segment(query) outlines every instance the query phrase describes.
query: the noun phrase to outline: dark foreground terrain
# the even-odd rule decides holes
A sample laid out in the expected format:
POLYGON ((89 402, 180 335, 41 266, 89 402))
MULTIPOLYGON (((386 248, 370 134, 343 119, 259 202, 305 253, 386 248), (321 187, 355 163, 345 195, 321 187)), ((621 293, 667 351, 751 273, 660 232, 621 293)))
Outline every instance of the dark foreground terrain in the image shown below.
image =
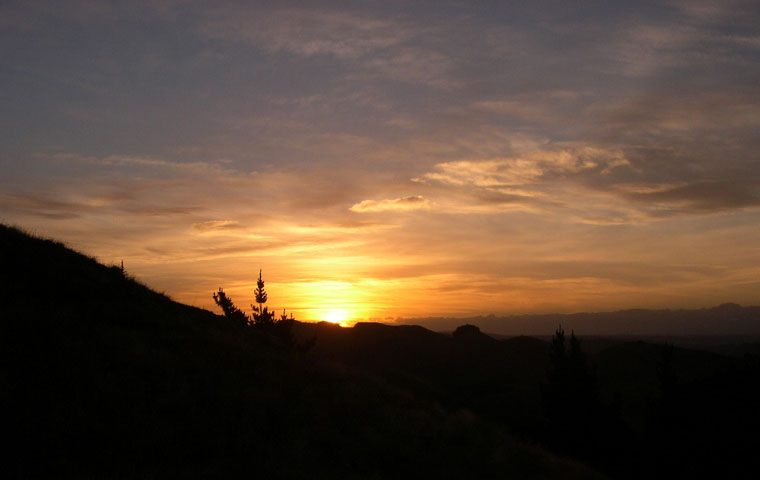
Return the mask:
POLYGON ((755 454, 760 415, 757 410, 760 372, 756 345, 721 346, 729 354, 636 341, 580 338, 580 348, 566 335, 567 350, 560 356, 558 342, 525 337, 497 340, 472 327, 461 328, 452 336, 412 326, 390 326, 368 323, 345 329, 329 324, 282 323, 277 330, 241 326, 210 312, 179 304, 135 282, 118 267, 106 267, 55 242, 33 238, 17 230, 0 225, 0 340, 3 346, 0 383, 4 444, 3 477, 151 478, 248 476, 266 478, 668 478, 699 477, 754 478, 760 467, 755 454))

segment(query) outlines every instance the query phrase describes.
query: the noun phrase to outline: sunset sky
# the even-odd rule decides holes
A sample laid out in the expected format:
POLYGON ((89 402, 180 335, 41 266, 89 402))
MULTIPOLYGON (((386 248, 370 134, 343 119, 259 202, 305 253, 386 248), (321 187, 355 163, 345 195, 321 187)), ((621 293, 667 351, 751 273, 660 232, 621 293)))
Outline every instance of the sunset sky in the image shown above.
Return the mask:
POLYGON ((260 267, 272 307, 292 311, 298 319, 343 321, 413 317, 593 311, 633 308, 698 308, 726 302, 760 304, 760 1, 608 2, 390 2, 243 2, 157 1, 137 2, 2 2, 0 15, 0 221, 58 240, 105 263, 120 263, 140 281, 182 302, 217 311, 211 294, 222 286, 248 313, 260 267))

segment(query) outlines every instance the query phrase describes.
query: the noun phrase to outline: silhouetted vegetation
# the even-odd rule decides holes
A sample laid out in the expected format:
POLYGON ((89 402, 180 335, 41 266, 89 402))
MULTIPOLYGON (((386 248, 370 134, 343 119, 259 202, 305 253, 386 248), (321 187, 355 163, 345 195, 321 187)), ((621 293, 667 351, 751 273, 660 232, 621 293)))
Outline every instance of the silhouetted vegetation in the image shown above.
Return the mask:
POLYGON ((269 311, 268 306, 264 306, 269 298, 265 288, 261 270, 257 281, 257 285, 254 291, 254 296, 256 304, 250 304, 254 313, 249 317, 241 310, 235 306, 232 300, 225 293, 221 287, 218 292, 212 294, 215 302, 222 310, 225 317, 237 324, 250 326, 250 325, 262 328, 270 328, 276 323, 288 320, 294 321, 292 313, 289 318, 283 308, 283 313, 278 320, 275 317, 275 311, 269 311))
POLYGON ((592 440, 597 432, 593 431, 599 409, 598 399, 594 375, 589 372, 585 355, 580 348, 580 342, 572 331, 568 348, 564 331, 560 325, 552 339, 549 355, 550 365, 547 374, 547 381, 543 394, 545 413, 548 421, 550 439, 555 448, 578 456, 584 454, 583 450, 592 440))
POLYGON ((291 333, 292 326, 295 321, 292 312, 288 318, 285 308, 279 318, 275 318, 275 312, 270 310, 264 304, 269 300, 266 292, 261 270, 254 293, 254 298, 258 305, 251 305, 253 312, 250 318, 241 310, 236 307, 229 296, 220 287, 218 292, 213 294, 216 304, 222 309, 223 313, 233 324, 252 327, 264 332, 287 348, 294 348, 303 354, 313 347, 316 340, 312 338, 300 344, 296 344, 291 333))
POLYGON ((220 287, 218 292, 213 294, 213 298, 215 302, 222 310, 225 317, 232 321, 234 323, 243 326, 248 326, 250 323, 250 319, 245 313, 235 306, 233 302, 225 293, 221 287, 220 287))
MULTIPOLYGON (((448 336, 419 327, 360 323, 349 329, 326 323, 306 324, 282 314, 268 327, 247 326, 248 318, 221 289, 214 296, 225 316, 176 303, 129 278, 120 266, 105 267, 52 241, 36 239, 3 225, 0 229, 0 306, 2 361, 0 384, 5 438, 10 441, 3 473, 10 478, 62 477, 91 478, 237 477, 288 478, 601 478, 594 470, 615 478, 753 478, 760 469, 754 443, 745 439, 760 427, 756 404, 759 392, 760 362, 756 355, 734 356, 643 342, 581 338, 558 329, 549 343, 529 336, 497 340, 473 325, 464 325, 448 336)), ((266 298, 261 271, 254 298, 266 298)))
POLYGON ((630 471, 620 472, 621 462, 625 462, 630 454, 630 434, 619 415, 619 406, 614 403, 607 405, 603 404, 600 399, 596 376, 589 365, 586 354, 581 350, 581 343, 573 331, 568 342, 560 325, 552 338, 549 353, 550 361, 542 391, 543 406, 547 422, 546 441, 557 451, 591 462, 608 473, 629 475, 630 471))
POLYGON ((262 273, 260 269, 260 274, 257 282, 257 286, 254 292, 255 300, 257 305, 252 304, 251 306, 253 310, 252 319, 253 317, 253 323, 258 326, 271 326, 275 321, 275 314, 273 311, 269 311, 267 306, 263 306, 267 301, 268 296, 265 290, 264 282, 262 278, 262 273))

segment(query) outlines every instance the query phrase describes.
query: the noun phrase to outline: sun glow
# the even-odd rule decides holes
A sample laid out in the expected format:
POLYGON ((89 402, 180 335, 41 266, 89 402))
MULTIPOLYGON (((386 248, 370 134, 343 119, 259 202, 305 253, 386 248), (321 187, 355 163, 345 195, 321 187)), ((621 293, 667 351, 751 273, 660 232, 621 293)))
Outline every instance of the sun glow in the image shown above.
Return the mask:
POLYGON ((328 322, 333 323, 340 325, 345 326, 350 317, 349 311, 342 309, 334 309, 332 310, 328 310, 323 313, 323 320, 328 322))
POLYGON ((373 305, 364 285, 359 283, 323 280, 323 281, 281 284, 273 283, 270 295, 273 299, 277 293, 277 298, 281 298, 284 304, 290 305, 297 319, 308 322, 325 321, 343 326, 349 326, 361 319, 368 317, 373 305))

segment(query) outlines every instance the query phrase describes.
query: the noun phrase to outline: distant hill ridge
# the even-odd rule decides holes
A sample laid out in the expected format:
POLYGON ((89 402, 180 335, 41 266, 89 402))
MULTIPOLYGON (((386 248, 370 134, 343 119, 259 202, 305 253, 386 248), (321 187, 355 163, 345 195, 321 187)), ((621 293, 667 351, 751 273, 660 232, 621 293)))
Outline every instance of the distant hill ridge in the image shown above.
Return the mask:
POLYGON ((671 310, 667 309, 658 310, 632 309, 609 312, 562 314, 496 316, 492 315, 463 318, 433 317, 397 319, 401 323, 435 326, 439 330, 452 330, 458 326, 467 323, 478 325, 485 332, 502 335, 545 335, 555 329, 560 323, 567 330, 574 330, 585 335, 641 335, 645 336, 672 335, 760 335, 760 306, 743 306, 733 303, 726 303, 712 308, 671 310))

